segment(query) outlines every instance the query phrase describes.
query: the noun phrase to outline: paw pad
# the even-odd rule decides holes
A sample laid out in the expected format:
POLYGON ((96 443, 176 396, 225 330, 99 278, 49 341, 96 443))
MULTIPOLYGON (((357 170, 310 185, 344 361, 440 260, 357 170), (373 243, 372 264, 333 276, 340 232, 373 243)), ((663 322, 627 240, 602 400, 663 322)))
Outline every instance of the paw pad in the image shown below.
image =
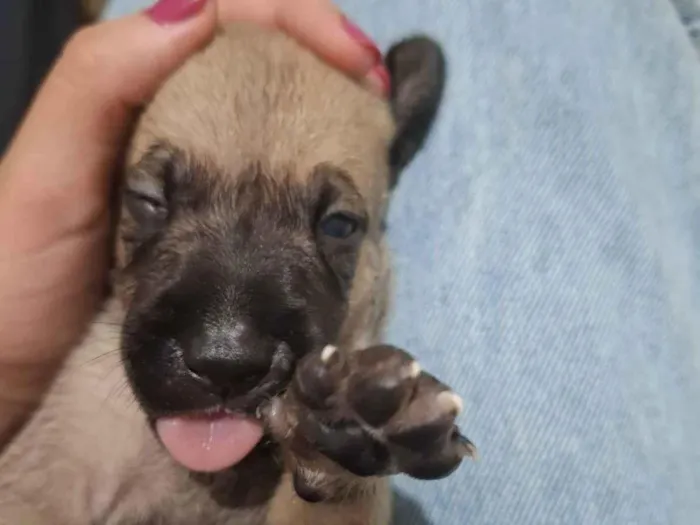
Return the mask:
POLYGON ((459 432, 454 420, 463 409, 463 399, 421 368, 420 364, 408 353, 392 346, 382 345, 355 352, 345 352, 331 345, 303 359, 298 367, 292 385, 292 392, 299 403, 297 410, 300 415, 297 429, 311 448, 357 476, 387 475, 402 472, 419 479, 435 479, 447 476, 458 467, 464 457, 475 457, 475 446, 459 432))

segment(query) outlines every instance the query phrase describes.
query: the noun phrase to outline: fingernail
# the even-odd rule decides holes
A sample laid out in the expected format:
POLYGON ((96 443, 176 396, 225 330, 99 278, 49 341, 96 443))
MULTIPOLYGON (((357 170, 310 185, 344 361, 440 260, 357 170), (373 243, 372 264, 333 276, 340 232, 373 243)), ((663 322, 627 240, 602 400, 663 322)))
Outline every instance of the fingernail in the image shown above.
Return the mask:
POLYGON ((365 78, 365 82, 368 87, 377 94, 385 98, 389 94, 391 86, 390 76, 386 67, 382 64, 378 64, 369 72, 365 78))
POLYGON ((146 10, 146 14, 155 22, 161 25, 165 25, 180 22, 193 17, 203 9, 208 0, 158 0, 153 6, 146 10))
POLYGON ((371 60, 370 67, 380 62, 382 57, 382 55, 376 44, 356 25, 344 16, 342 18, 343 26, 348 35, 366 50, 371 60))

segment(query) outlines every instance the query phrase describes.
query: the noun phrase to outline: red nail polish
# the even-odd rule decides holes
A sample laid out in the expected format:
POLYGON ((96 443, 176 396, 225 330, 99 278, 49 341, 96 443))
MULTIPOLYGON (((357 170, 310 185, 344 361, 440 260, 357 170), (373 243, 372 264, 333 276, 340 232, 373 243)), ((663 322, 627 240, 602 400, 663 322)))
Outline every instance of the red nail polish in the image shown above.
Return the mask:
POLYGON ((190 18, 194 16, 202 10, 208 0, 159 0, 153 6, 146 10, 146 14, 155 22, 162 25, 180 22, 190 18))
POLYGON ((364 48, 371 53, 373 61, 376 65, 382 58, 381 52, 373 41, 356 25, 344 16, 343 15, 342 20, 344 28, 349 35, 364 48))

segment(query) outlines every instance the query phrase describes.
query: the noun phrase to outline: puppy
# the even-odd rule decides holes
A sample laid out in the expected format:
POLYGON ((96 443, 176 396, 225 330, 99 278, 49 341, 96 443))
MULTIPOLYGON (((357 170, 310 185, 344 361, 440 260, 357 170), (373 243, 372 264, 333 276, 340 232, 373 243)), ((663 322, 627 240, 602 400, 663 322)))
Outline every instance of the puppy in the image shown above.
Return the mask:
POLYGON ((390 192, 398 175, 424 143, 441 99, 445 67, 438 45, 420 36, 394 45, 385 59, 394 82, 388 105, 281 34, 241 23, 227 28, 167 82, 139 119, 126 159, 115 253, 114 291, 83 342, 71 356, 41 408, 0 458, 0 523, 9 525, 80 524, 388 525, 390 518, 389 476, 400 472, 423 480, 448 476, 475 448, 454 426, 461 399, 420 367, 406 351, 379 343, 389 300, 390 268, 382 227, 390 192))

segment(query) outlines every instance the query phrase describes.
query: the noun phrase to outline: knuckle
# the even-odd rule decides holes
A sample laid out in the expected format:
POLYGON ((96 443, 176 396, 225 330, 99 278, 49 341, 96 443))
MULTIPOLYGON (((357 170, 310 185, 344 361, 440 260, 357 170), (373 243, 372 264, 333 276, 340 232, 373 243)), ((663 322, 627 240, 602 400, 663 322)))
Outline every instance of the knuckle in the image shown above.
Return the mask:
POLYGON ((79 30, 71 36, 65 45, 62 56, 63 61, 70 66, 82 72, 93 70, 98 62, 97 57, 95 52, 97 47, 97 39, 94 27, 87 27, 79 30))
POLYGON ((64 47, 60 58, 56 65, 54 76, 58 81, 73 90, 94 93, 105 93, 110 91, 112 85, 119 77, 115 70, 119 69, 119 61, 108 60, 109 50, 105 48, 106 44, 103 31, 97 26, 89 26, 79 30, 70 37, 64 47))

